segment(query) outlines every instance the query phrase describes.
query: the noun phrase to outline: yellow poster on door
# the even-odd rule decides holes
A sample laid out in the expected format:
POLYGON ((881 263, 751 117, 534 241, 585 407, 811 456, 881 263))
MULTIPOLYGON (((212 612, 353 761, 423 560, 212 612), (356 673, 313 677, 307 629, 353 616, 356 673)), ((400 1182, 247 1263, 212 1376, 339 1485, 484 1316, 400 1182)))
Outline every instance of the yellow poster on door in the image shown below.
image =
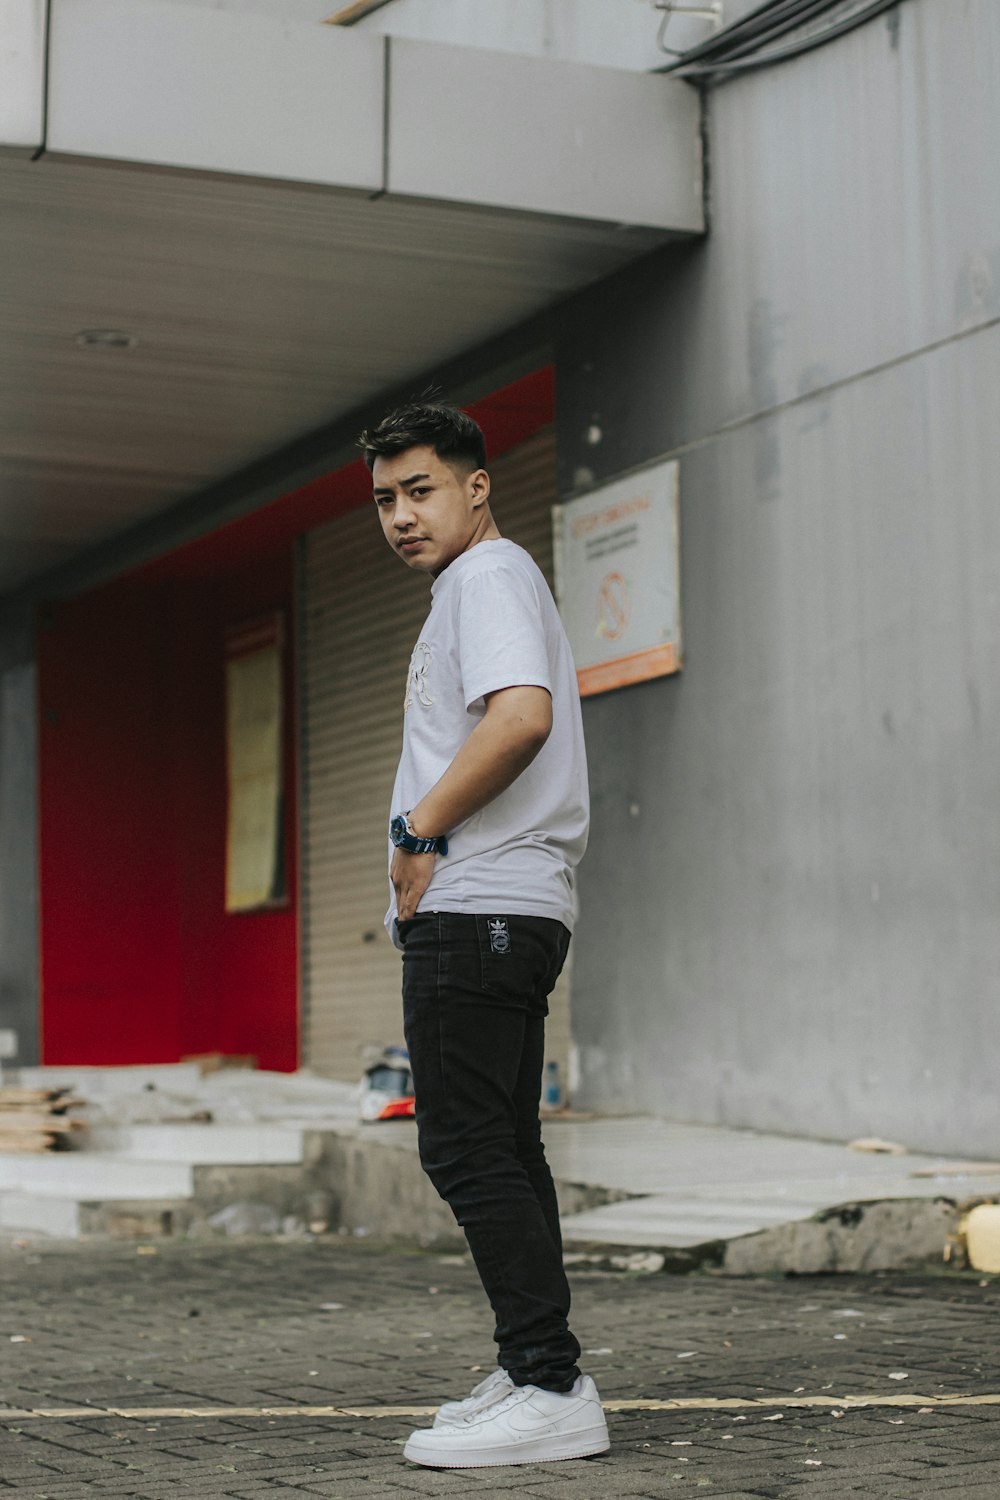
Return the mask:
POLYGON ((280 904, 285 899, 282 821, 283 643, 282 617, 277 613, 226 631, 226 706, 228 807, 225 911, 232 913, 280 904))

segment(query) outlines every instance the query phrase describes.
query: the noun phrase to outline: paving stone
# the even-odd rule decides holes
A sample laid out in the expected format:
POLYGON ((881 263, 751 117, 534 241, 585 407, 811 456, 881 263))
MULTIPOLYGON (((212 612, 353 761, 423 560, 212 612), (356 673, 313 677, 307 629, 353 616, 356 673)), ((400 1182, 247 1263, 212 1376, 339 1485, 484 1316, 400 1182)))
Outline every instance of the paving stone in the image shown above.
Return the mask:
MULTIPOLYGON (((157 1406, 422 1405, 463 1394, 492 1366, 488 1314, 472 1266, 334 1240, 292 1244, 163 1242, 156 1256, 137 1257, 129 1244, 0 1244, 0 1338, 24 1332, 32 1342, 0 1345, 11 1378, 4 1388, 8 1404, 157 1406), (324 1300, 343 1304, 335 1314, 321 1311, 324 1300)), ((1000 1407, 850 1409, 838 1420, 829 1409, 784 1406, 728 1411, 698 1409, 611 1413, 612 1453, 583 1463, 435 1472, 408 1465, 401 1452, 407 1433, 430 1418, 205 1416, 5 1419, 0 1410, 0 1493, 78 1500, 125 1495, 131 1500, 266 1500, 279 1495, 371 1500, 437 1495, 523 1496, 530 1500, 651 1500, 693 1491, 720 1500, 840 1500, 1000 1494, 1000 1407)), ((612 1350, 587 1359, 607 1399, 754 1397, 775 1402, 801 1393, 840 1396, 994 1392, 994 1350, 1000 1329, 1000 1284, 976 1277, 916 1275, 747 1281, 712 1277, 631 1277, 597 1272, 574 1276, 574 1320, 588 1349, 612 1350)))

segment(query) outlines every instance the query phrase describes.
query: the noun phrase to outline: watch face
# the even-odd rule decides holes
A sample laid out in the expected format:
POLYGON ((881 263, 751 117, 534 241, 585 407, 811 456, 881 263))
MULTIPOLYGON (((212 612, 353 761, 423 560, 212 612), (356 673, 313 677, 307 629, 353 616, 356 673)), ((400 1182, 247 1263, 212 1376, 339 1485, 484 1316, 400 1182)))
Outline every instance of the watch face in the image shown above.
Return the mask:
POLYGON ((397 815, 391 820, 390 827, 390 837, 393 843, 398 847, 399 841, 405 834, 406 830, 404 817, 397 815))

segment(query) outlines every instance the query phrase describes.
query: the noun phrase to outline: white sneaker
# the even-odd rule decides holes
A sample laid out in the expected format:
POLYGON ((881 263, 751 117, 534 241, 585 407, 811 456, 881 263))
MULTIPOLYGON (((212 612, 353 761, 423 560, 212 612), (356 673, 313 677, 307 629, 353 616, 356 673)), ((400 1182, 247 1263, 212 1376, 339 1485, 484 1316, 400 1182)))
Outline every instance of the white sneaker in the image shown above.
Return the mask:
POLYGON ((610 1447, 605 1418, 593 1379, 582 1375, 568 1394, 556 1393, 531 1385, 513 1388, 506 1396, 463 1417, 458 1423, 414 1431, 403 1449, 405 1457, 415 1463, 434 1468, 496 1466, 581 1458, 604 1452, 610 1447))
POLYGON ((493 1372, 475 1386, 469 1396, 463 1399, 443 1403, 439 1408, 433 1423, 435 1428, 452 1425, 470 1415, 502 1399, 514 1389, 513 1383, 505 1370, 498 1366, 493 1372))

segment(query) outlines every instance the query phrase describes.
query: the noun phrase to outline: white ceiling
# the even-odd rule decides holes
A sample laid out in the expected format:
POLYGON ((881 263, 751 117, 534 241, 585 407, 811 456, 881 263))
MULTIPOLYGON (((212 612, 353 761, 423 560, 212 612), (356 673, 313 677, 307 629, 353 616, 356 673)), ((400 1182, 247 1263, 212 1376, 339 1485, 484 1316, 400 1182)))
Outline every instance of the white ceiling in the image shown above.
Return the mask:
POLYGON ((398 384, 480 343, 666 239, 664 232, 385 196, 375 199, 341 190, 77 160, 0 156, 0 596, 398 384), (118 328, 138 335, 137 347, 119 351, 78 347, 77 333, 94 328, 118 328))

